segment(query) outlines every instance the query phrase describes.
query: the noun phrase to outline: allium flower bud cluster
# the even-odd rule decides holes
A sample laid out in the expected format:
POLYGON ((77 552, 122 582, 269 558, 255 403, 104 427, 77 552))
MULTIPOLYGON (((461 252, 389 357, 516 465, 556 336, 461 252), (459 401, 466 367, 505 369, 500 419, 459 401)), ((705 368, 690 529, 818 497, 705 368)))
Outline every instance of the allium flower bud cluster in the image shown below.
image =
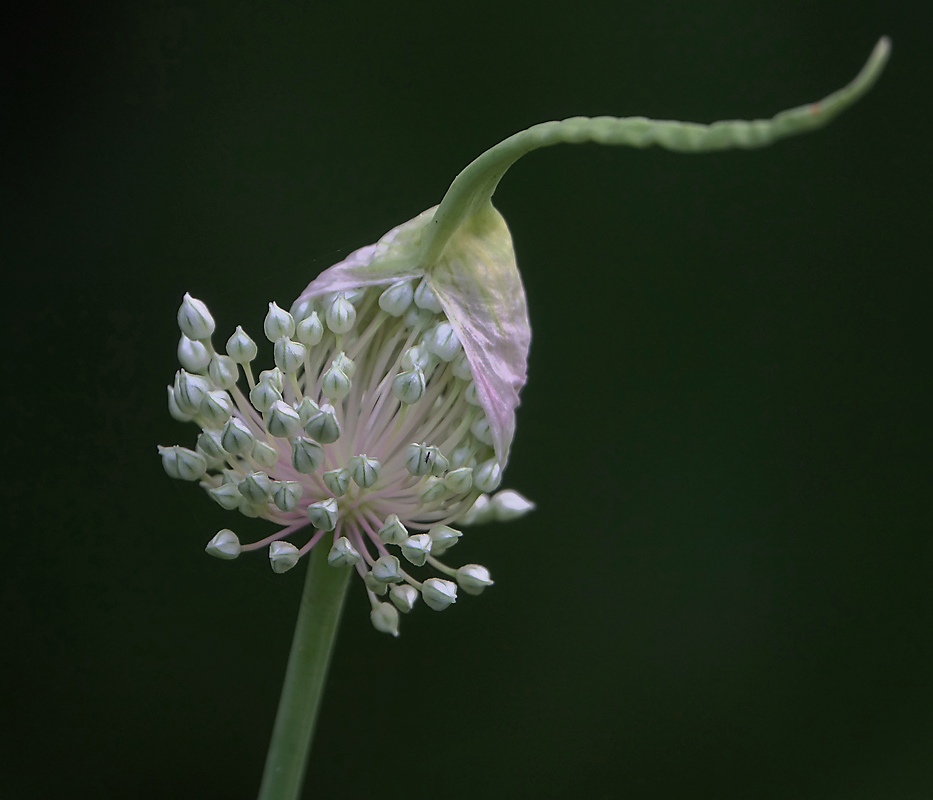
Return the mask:
MULTIPOLYGON (((417 276, 346 290, 307 294, 288 312, 271 302, 262 326, 275 366, 254 376, 252 365, 260 349, 241 326, 227 339, 225 355, 213 348, 214 321, 205 303, 186 295, 177 316, 183 334, 177 351, 182 365, 168 391, 170 413, 177 419, 193 421, 203 429, 194 448, 160 447, 164 466, 170 477, 198 482, 222 508, 273 521, 280 530, 260 541, 242 545, 232 530, 223 528, 207 545, 208 554, 231 560, 243 552, 266 547, 275 573, 288 572, 313 546, 329 547, 328 562, 335 567, 354 566, 364 580, 372 607, 371 620, 376 630, 398 635, 399 612, 409 613, 420 596, 428 607, 440 611, 456 602, 458 589, 474 595, 493 582, 482 566, 449 567, 439 559, 462 535, 452 524, 478 506, 484 520, 498 518, 487 495, 498 487, 503 460, 496 452, 468 359, 456 330, 426 280, 417 276), (415 568, 427 568, 434 576, 416 577, 415 568)), ((526 512, 534 506, 522 498, 526 512)))

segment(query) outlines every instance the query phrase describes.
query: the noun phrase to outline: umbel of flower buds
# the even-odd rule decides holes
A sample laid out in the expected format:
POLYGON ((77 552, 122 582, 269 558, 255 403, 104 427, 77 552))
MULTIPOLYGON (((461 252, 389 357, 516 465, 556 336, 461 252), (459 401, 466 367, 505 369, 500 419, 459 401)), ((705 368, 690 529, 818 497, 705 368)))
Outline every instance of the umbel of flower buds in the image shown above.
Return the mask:
POLYGON ((216 325, 205 303, 186 294, 176 317, 182 336, 177 348, 181 368, 168 388, 169 413, 177 420, 195 422, 202 430, 194 448, 159 447, 165 469, 172 478, 198 482, 221 507, 275 523, 277 531, 260 541, 245 545, 226 527, 210 540, 206 552, 223 559, 266 547, 274 572, 285 573, 315 546, 327 547, 331 566, 358 570, 371 602, 374 628, 397 636, 399 613, 411 612, 419 596, 430 609, 442 610, 456 603, 458 590, 477 595, 493 583, 487 568, 473 563, 455 568, 440 560, 460 539, 459 524, 517 519, 534 506, 515 491, 498 492, 515 434, 515 412, 525 380, 530 331, 525 296, 508 228, 490 200, 504 172, 526 152, 553 144, 589 142, 694 152, 757 147, 822 126, 868 90, 884 66, 890 45, 882 38, 861 73, 850 84, 821 101, 782 112, 768 120, 719 122, 707 125, 640 118, 580 117, 536 125, 503 141, 476 159, 454 180, 442 202, 318 275, 287 310, 271 302, 261 326, 275 365, 254 375, 259 346, 241 326, 236 328, 220 353, 211 341, 216 325))

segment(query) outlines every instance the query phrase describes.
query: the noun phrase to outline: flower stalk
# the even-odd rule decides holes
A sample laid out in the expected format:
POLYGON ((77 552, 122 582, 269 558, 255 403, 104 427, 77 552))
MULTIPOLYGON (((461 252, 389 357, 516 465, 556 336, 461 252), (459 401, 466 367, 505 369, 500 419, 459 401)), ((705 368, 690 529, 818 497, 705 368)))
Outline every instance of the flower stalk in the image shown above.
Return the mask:
POLYGON ((311 551, 296 625, 284 681, 259 793, 259 800, 294 800, 300 796, 309 751, 351 571, 350 567, 335 568, 328 563, 326 548, 320 547, 311 551))

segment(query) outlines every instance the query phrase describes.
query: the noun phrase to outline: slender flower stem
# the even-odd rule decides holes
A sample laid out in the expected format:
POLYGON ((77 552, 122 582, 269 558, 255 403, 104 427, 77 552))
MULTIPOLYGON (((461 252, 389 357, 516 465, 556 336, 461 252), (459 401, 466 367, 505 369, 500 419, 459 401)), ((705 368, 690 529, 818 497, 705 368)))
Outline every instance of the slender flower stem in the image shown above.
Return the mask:
POLYGON ((308 568, 283 686, 259 794, 259 800, 295 800, 300 796, 308 755, 351 570, 350 566, 334 568, 327 563, 328 548, 319 543, 308 555, 308 568))

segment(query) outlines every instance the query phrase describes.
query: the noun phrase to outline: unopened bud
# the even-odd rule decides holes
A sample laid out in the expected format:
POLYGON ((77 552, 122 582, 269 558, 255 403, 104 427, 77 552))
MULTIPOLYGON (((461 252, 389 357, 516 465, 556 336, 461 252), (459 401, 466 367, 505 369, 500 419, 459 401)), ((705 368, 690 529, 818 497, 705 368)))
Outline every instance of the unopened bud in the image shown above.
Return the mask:
POLYGON ((298 506, 299 501, 302 495, 302 487, 300 483, 295 481, 274 482, 272 493, 272 499, 277 508, 284 512, 293 512, 298 506))
POLYGON ((283 337, 275 341, 274 350, 274 358, 276 365, 283 373, 290 374, 295 373, 303 366, 307 350, 306 346, 299 342, 283 337))
POLYGON ((275 403, 282 400, 282 392, 274 386, 271 381, 266 380, 262 380, 251 389, 249 396, 250 401, 255 408, 261 413, 267 413, 275 403))
POLYGON ((190 339, 195 340, 209 339, 215 328, 215 324, 212 316, 203 302, 186 293, 177 315, 178 324, 182 333, 190 339))
POLYGON ((494 518, 500 522, 508 522, 519 518, 535 509, 535 504, 516 491, 512 490, 504 490, 495 494, 491 500, 494 518))
POLYGON ((207 468, 206 459, 201 454, 180 446, 176 445, 168 447, 159 446, 158 451, 161 455, 163 467, 168 475, 175 479, 194 481, 200 479, 204 474, 207 468))
POLYGON ((238 485, 239 492, 248 502, 258 506, 266 503, 270 500, 273 483, 269 476, 265 472, 259 471, 248 473, 238 485))
POLYGON ((376 560, 372 568, 373 577, 377 580, 384 583, 396 583, 405 579, 401 571, 400 563, 397 557, 390 555, 385 555, 376 560))
POLYGON ((211 354, 207 347, 201 342, 189 339, 186 335, 181 335, 177 349, 177 357, 182 367, 190 372, 203 372, 207 367, 211 360, 211 354))
POLYGON ((210 428, 221 428, 230 417, 233 411, 233 403, 225 390, 214 390, 206 393, 200 404, 200 412, 210 428))
POLYGON ((397 375, 393 382, 393 392, 398 399, 403 403, 411 405, 421 399, 425 393, 426 383, 424 372, 420 368, 416 367, 397 375))
POLYGON ((269 310, 264 321, 264 332, 269 341, 275 342, 284 337, 291 338, 295 333, 296 327, 294 318, 286 311, 282 309, 274 302, 269 302, 269 310))
POLYGON ((453 360, 461 350, 461 344, 458 336, 449 322, 440 322, 431 333, 427 340, 426 344, 429 350, 440 358, 442 361, 449 362, 453 360))
POLYGON ((473 480, 472 476, 473 470, 469 467, 462 467, 448 472, 444 479, 444 483, 449 492, 454 495, 467 493, 471 488, 473 480))
POLYGON ((390 514, 386 519, 384 525, 379 529, 378 534, 381 541, 386 544, 400 544, 408 538, 408 531, 395 514, 390 514))
POLYGON ((359 553, 350 541, 345 537, 339 537, 330 550, 327 558, 328 562, 331 566, 338 567, 350 566, 354 565, 359 561, 361 557, 359 553))
POLYGON ((378 632, 386 633, 394 637, 398 637, 399 614, 395 607, 388 603, 382 602, 372 609, 370 615, 371 623, 378 632))
POLYGON ((341 400, 349 394, 351 387, 351 382, 349 377, 338 367, 332 364, 321 376, 321 391, 324 396, 331 400, 341 400))
POLYGON ((251 457, 258 463, 268 469, 272 468, 278 463, 279 457, 279 453, 275 448, 263 441, 256 440, 251 451, 251 457))
POLYGON ((210 378, 219 388, 227 390, 233 389, 236 384, 238 377, 238 367, 236 361, 230 356, 215 354, 209 364, 208 371, 210 378))
POLYGON ((336 334, 344 334, 351 330, 356 320, 356 310, 344 292, 338 292, 327 307, 325 314, 325 319, 327 327, 336 334))
POLYGON ((226 346, 227 355, 239 364, 248 363, 255 359, 258 352, 256 343, 245 332, 241 326, 238 325, 234 333, 228 340, 226 346))
POLYGON ((436 578, 430 578, 425 581, 423 586, 422 593, 425 604, 437 612, 445 609, 452 604, 456 602, 457 585, 450 581, 436 578))
POLYGON ((390 587, 389 592, 390 599, 399 611, 406 613, 410 612, 414 606, 418 596, 418 592, 412 585, 406 584, 395 584, 390 587))
POLYGON ((347 491, 349 486, 350 474, 346 468, 331 470, 326 472, 322 475, 325 484, 334 496, 339 497, 344 495, 347 491))
POLYGON ((462 590, 471 595, 479 595, 484 589, 493 584, 488 569, 482 566, 474 564, 470 564, 460 567, 457 571, 456 581, 462 590))
POLYGON ((313 440, 299 436, 292 438, 292 464, 299 473, 310 474, 319 468, 324 463, 325 455, 323 447, 313 440))
POLYGON ((307 508, 307 515, 312 525, 319 530, 332 531, 336 526, 338 510, 337 501, 333 498, 313 503, 307 508))
POLYGON ((205 548, 205 552, 212 556, 225 560, 231 560, 236 558, 241 552, 241 546, 237 536, 230 529, 222 529, 212 538, 205 548))
POLYGON ((311 314, 298 323, 296 331, 296 337, 300 343, 308 347, 316 346, 323 339, 324 327, 317 312, 311 312, 311 314))
POLYGON ((348 461, 348 467, 351 477, 358 486, 362 488, 370 488, 377 482, 381 465, 379 460, 368 456, 364 454, 351 457, 348 461))
POLYGON ((480 464, 474 472, 474 487, 483 492, 492 492, 501 484, 501 469, 498 462, 494 459, 490 459, 480 464))
POLYGON ((467 381, 472 380, 472 370, 467 356, 465 352, 460 352, 454 359, 452 363, 452 372, 454 376, 462 380, 467 381))
POLYGON ((234 510, 238 508, 242 498, 236 485, 231 483, 225 483, 217 487, 208 489, 209 496, 223 508, 226 510, 234 510))
POLYGON ((200 409, 200 404, 206 394, 211 388, 209 381, 200 375, 191 374, 181 368, 176 374, 173 390, 175 401, 178 408, 183 413, 193 415, 198 413, 200 409))
POLYGON ((280 399, 272 404, 271 408, 264 414, 264 422, 268 431, 272 436, 282 438, 289 438, 300 428, 300 420, 296 410, 280 399))
POLYGON ((442 312, 442 307, 436 296, 429 286, 426 280, 422 279, 414 293, 414 301, 417 307, 421 308, 436 314, 442 312))
POLYGON ((332 405, 324 403, 320 406, 319 411, 312 416, 304 427, 309 436, 321 444, 330 444, 336 442, 341 434, 341 428, 334 409, 332 405))
POLYGON ((423 566, 432 549, 432 541, 429 534, 418 534, 410 537, 401 543, 400 547, 403 554, 407 560, 416 566, 423 566))
POLYGON ((183 412, 179 407, 175 398, 174 391, 172 386, 167 386, 168 409, 171 417, 177 421, 183 422, 187 422, 191 420, 194 414, 183 412))
POLYGON ((273 571, 280 574, 289 570, 296 565, 300 557, 298 549, 289 542, 281 541, 275 541, 270 546, 269 553, 270 561, 273 571))
POLYGON ((242 455, 251 451, 254 443, 254 436, 248 427, 238 417, 231 417, 224 426, 221 435, 221 443, 225 451, 233 455, 242 455))
POLYGON ((394 317, 401 317, 406 311, 412 303, 414 292, 410 281, 402 281, 392 285, 381 294, 378 302, 381 309, 387 313, 394 317))
POLYGON ((454 529, 444 525, 439 525, 430 529, 428 533, 432 542, 431 549, 431 555, 438 557, 443 554, 457 543, 462 534, 459 530, 454 529))

